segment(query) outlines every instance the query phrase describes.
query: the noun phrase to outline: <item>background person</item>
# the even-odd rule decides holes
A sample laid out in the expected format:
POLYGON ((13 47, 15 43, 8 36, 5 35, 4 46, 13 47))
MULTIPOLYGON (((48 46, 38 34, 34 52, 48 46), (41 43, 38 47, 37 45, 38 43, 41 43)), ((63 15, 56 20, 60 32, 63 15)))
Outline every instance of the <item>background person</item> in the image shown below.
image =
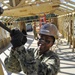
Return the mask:
POLYGON ((51 19, 51 22, 49 23, 54 24, 54 19, 51 19))
POLYGON ((38 39, 38 36, 36 28, 36 21, 34 21, 33 29, 34 37, 35 40, 38 39))

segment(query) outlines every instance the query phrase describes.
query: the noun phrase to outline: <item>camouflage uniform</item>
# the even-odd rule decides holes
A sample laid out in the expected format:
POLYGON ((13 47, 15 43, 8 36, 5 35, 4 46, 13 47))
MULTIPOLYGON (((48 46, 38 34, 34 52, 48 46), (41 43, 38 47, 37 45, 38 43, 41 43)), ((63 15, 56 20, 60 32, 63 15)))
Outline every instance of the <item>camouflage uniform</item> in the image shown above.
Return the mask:
POLYGON ((15 49, 16 50, 11 49, 10 56, 11 57, 7 57, 4 62, 7 70, 11 72, 17 73, 21 71, 22 69, 24 73, 27 74, 27 75, 36 73, 37 69, 37 65, 35 59, 34 58, 33 49, 30 49, 26 51, 24 47, 25 46, 21 46, 15 49))
POLYGON ((57 75, 58 71, 59 71, 60 63, 59 57, 57 56, 58 55, 53 52, 49 50, 50 51, 48 51, 44 54, 40 56, 39 57, 40 62, 38 66, 39 66, 38 69, 38 75, 57 75))
POLYGON ((60 64, 58 56, 53 52, 51 51, 49 51, 44 54, 40 56, 37 54, 38 55, 34 55, 34 49, 31 49, 31 48, 26 51, 24 47, 25 46, 20 46, 22 47, 17 48, 14 50, 12 49, 10 53, 10 57, 6 58, 5 60, 5 64, 6 68, 8 71, 17 73, 21 71, 22 69, 24 73, 28 75, 56 75, 59 69, 59 64, 60 64))

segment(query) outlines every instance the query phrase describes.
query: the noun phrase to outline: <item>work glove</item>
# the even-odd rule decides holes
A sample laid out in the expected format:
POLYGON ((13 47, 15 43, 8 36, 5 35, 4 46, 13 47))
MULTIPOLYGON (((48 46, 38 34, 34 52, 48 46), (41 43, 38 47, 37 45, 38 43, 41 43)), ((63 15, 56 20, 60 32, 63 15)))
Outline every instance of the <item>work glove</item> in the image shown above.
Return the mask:
POLYGON ((23 39, 23 35, 24 36, 22 32, 21 31, 17 29, 13 29, 10 34, 11 38, 11 43, 13 46, 13 48, 19 47, 24 44, 22 44, 23 39))

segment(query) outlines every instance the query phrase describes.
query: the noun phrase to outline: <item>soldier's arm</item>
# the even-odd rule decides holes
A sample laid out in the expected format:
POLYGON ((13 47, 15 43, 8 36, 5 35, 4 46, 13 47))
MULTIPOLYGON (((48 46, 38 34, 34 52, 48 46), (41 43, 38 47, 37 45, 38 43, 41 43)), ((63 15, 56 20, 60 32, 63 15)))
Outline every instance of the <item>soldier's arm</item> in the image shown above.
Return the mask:
POLYGON ((25 74, 30 74, 35 72, 36 70, 36 62, 34 58, 34 56, 33 49, 28 49, 27 52, 23 46, 21 47, 17 49, 16 49, 14 53, 16 57, 20 63, 21 68, 25 74))
POLYGON ((19 62, 15 56, 14 53, 13 49, 11 49, 9 57, 5 58, 4 64, 5 62, 5 67, 7 71, 17 73, 21 71, 20 63, 19 62))

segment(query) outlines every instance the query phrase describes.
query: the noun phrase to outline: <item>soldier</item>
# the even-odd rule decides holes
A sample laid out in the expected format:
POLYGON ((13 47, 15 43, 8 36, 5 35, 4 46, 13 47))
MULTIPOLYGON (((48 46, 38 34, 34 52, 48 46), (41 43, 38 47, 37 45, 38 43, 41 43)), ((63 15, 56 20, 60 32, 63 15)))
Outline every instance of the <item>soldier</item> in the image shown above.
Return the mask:
MULTIPOLYGON (((59 58, 57 54, 50 50, 50 47, 52 47, 55 41, 55 37, 57 36, 57 29, 55 25, 51 24, 45 24, 40 30, 39 34, 40 36, 40 40, 39 38, 38 44, 39 48, 35 49, 33 47, 33 49, 31 48, 27 50, 25 49, 23 45, 16 45, 15 47, 15 41, 18 42, 15 40, 10 39, 14 42, 11 42, 13 46, 12 51, 11 49, 10 55, 9 57, 5 59, 5 65, 7 70, 11 72, 17 73, 23 70, 24 73, 28 75, 57 75, 58 72, 60 67, 60 62, 59 58)), ((19 34, 18 35, 19 37, 19 34)))
POLYGON ((38 69, 39 67, 38 71, 38 75, 57 75, 58 72, 60 67, 60 61, 58 55, 49 49, 53 46, 53 45, 55 41, 55 38, 59 37, 58 36, 58 32, 56 26, 53 24, 46 24, 43 26, 42 27, 39 34, 40 34, 40 40, 38 41, 38 45, 41 45, 39 49, 39 53, 40 59, 39 57, 40 62, 38 66, 39 66, 38 69))

